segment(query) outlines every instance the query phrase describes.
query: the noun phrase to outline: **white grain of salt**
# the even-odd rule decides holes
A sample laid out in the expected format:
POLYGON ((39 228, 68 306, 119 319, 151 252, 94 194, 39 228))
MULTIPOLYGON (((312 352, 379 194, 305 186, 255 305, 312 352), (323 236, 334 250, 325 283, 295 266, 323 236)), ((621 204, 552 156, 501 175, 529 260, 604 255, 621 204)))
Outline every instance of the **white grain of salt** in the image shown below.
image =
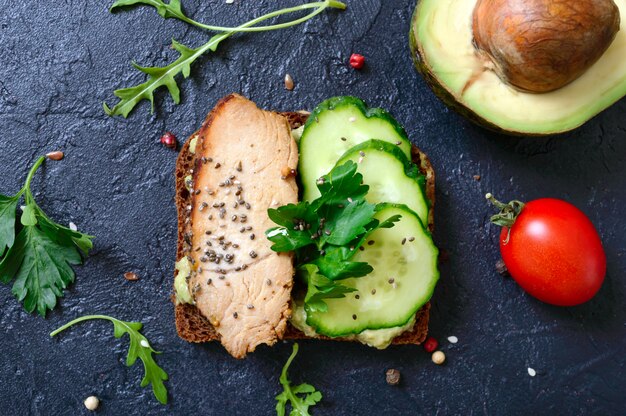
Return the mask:
POLYGON ((534 377, 536 376, 536 370, 533 370, 535 369, 529 367, 527 370, 529 375, 529 376, 534 377))

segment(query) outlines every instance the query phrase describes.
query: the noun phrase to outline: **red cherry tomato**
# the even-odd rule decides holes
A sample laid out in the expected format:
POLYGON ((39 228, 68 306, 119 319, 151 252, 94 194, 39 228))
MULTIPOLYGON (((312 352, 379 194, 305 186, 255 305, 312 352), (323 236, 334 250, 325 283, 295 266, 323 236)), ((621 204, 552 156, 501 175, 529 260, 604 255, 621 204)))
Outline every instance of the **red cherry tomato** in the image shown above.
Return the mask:
POLYGON ((538 199, 525 204, 508 233, 508 228, 504 227, 500 239, 500 248, 503 259, 511 275, 520 286, 531 295, 546 303, 561 306, 571 306, 583 303, 591 299, 599 290, 603 282, 606 271, 606 258, 599 235, 591 222, 582 211, 569 203, 556 199, 538 199))

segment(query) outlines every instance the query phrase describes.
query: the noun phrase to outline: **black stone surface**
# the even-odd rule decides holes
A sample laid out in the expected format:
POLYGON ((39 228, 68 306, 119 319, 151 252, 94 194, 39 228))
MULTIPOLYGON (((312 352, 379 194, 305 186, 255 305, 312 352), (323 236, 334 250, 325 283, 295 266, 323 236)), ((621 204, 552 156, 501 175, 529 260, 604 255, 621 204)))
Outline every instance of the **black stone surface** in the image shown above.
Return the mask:
MULTIPOLYGON (((438 174, 436 242, 450 254, 433 300, 431 331, 449 358, 444 366, 435 366, 421 347, 394 347, 381 352, 352 343, 304 342, 290 375, 294 381, 309 381, 324 393, 323 403, 314 409, 315 415, 516 415, 521 414, 616 415, 625 413, 626 285, 626 228, 623 217, 626 204, 626 101, 621 101, 579 130, 564 136, 544 139, 518 139, 494 135, 466 122, 439 102, 412 68, 407 39, 413 0, 348 0, 348 11, 327 13, 300 27, 272 33, 236 37, 222 44, 218 53, 202 58, 193 68, 190 79, 182 81, 182 104, 176 107, 162 91, 157 96, 154 116, 144 102, 128 120, 106 117, 101 102, 115 103, 112 91, 144 80, 128 63, 133 59, 144 65, 165 64, 176 57, 169 47, 171 38, 196 47, 210 35, 173 20, 165 21, 148 7, 110 15, 106 8, 112 3, 79 0, 0 2, 0 17, 0 193, 17 192, 36 157, 57 148, 66 152, 66 160, 46 163, 34 182, 40 204, 58 222, 75 222, 80 229, 96 235, 95 249, 57 309, 45 319, 26 314, 6 286, 0 286, 0 415, 86 415, 82 400, 93 394, 102 400, 98 415, 273 415, 280 369, 292 346, 263 347, 244 361, 232 360, 219 345, 190 345, 177 338, 170 299, 176 237, 173 178, 176 153, 157 142, 166 129, 184 139, 194 131, 217 100, 230 92, 241 92, 264 107, 281 110, 310 109, 328 96, 351 94, 390 110, 407 129, 412 140, 430 155, 438 174), (552 308, 529 297, 511 280, 496 274, 497 230, 487 221, 491 211, 482 197, 489 190, 504 199, 551 196, 569 200, 588 214, 602 235, 608 261, 608 273, 602 290, 590 303, 576 308, 552 308), (124 367, 128 342, 113 339, 111 326, 103 322, 87 323, 51 340, 47 333, 69 320, 92 312, 145 322, 145 334, 162 354, 157 359, 170 375, 168 406, 158 405, 150 389, 141 388, 142 366, 124 367), (357 73, 345 64, 352 51, 367 56, 367 68, 357 73), (394 388, 385 384, 385 371, 391 367, 402 371, 402 383, 394 388), (292 93, 282 88, 285 73, 292 74, 297 85, 292 93), (122 274, 134 270, 142 280, 129 283, 122 274), (460 341, 453 345, 445 339, 453 334, 460 341), (534 379, 526 373, 529 366, 538 372, 534 379)), ((294 1, 183 1, 186 11, 201 20, 232 25, 294 1)))

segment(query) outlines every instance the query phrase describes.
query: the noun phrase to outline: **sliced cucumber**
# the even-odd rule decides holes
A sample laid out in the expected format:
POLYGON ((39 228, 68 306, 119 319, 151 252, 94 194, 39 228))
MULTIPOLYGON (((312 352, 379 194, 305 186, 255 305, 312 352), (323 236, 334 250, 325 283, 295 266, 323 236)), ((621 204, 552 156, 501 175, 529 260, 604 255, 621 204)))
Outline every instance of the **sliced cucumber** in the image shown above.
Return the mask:
POLYGON ((371 187, 365 199, 374 204, 383 202, 404 204, 418 215, 423 224, 428 224, 429 204, 425 191, 425 178, 418 169, 396 145, 378 140, 369 140, 350 149, 340 158, 336 165, 341 165, 350 160, 358 163, 358 172, 363 175, 363 182, 371 187))
POLYGON ((429 233, 422 224, 418 216, 404 205, 384 204, 383 209, 377 213, 376 218, 385 219, 393 215, 402 215, 401 220, 392 228, 375 230, 368 240, 375 241, 372 245, 364 244, 365 250, 357 253, 354 257, 354 261, 364 261, 373 266, 374 271, 368 275, 360 278, 347 279, 341 283, 358 290, 339 299, 325 299, 329 309, 325 312, 307 312, 306 323, 315 329, 317 333, 333 337, 347 336, 360 333, 365 330, 399 327, 408 323, 416 313, 431 297, 439 277, 437 265, 438 250, 434 244, 429 233))
POLYGON ((390 114, 381 109, 369 109, 363 101, 354 97, 335 97, 322 102, 313 112, 306 123, 299 145, 300 155, 299 173, 303 191, 303 200, 309 201, 319 197, 319 191, 316 186, 316 181, 322 176, 328 174, 337 161, 347 150, 356 145, 373 138, 396 144, 406 156, 410 159, 411 145, 404 130, 390 114))

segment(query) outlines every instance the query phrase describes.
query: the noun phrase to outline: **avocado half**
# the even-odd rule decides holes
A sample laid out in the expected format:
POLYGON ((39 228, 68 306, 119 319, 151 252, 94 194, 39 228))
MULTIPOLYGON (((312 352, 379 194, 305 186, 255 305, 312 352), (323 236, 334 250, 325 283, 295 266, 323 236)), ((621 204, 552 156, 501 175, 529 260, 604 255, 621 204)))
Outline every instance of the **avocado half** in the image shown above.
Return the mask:
POLYGON ((492 70, 486 70, 473 45, 472 16, 477 0, 418 0, 411 25, 410 45, 416 67, 439 98, 473 122, 496 131, 513 135, 532 136, 552 135, 569 131, 578 127, 626 95, 626 0, 614 0, 622 17, 620 29, 611 45, 598 61, 579 78, 564 87, 551 92, 538 94, 522 92, 506 84, 492 70))

